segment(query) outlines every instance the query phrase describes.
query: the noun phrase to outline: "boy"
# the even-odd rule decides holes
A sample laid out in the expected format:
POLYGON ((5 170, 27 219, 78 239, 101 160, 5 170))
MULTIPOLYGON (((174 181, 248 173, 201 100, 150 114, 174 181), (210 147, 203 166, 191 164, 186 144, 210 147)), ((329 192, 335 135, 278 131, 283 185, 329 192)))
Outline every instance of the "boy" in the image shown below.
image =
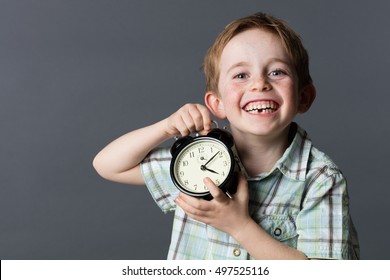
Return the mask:
POLYGON ((115 140, 101 151, 94 160, 94 166, 100 175, 112 181, 133 184, 146 184, 154 199, 164 212, 175 211, 173 230, 168 259, 306 259, 310 258, 331 259, 356 259, 360 256, 357 236, 349 214, 348 198, 345 179, 337 167, 326 155, 314 148, 305 131, 293 122, 294 115, 308 111, 317 93, 309 75, 308 56, 298 35, 281 20, 262 13, 257 13, 229 24, 208 51, 204 61, 207 89, 205 96, 205 106, 198 104, 187 104, 167 118, 149 126, 131 132, 115 140), (170 149, 155 147, 166 140, 178 135, 184 136, 196 131, 204 134, 211 130, 211 119, 209 111, 219 119, 228 119, 238 152, 249 178, 240 177, 233 199, 228 198, 208 177, 203 180, 214 198, 210 201, 195 198, 178 192, 169 177, 170 149))

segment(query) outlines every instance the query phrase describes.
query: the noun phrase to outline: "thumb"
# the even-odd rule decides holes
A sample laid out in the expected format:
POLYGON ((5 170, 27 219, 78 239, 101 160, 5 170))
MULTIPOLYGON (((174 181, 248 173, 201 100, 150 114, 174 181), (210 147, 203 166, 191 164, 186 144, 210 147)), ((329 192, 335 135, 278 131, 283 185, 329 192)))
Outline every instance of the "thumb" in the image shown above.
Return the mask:
POLYGON ((223 201, 227 199, 229 199, 228 198, 222 190, 216 185, 214 183, 209 177, 205 177, 207 178, 204 178, 204 183, 208 188, 211 194, 215 200, 219 201, 223 201))

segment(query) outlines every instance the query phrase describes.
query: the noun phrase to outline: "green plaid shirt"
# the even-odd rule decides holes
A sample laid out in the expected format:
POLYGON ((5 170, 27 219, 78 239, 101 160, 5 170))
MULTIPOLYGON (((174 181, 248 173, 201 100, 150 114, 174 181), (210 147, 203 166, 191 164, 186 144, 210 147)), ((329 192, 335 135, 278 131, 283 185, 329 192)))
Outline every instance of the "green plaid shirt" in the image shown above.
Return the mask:
MULTIPOLYGON (((332 160, 314 147, 306 132, 294 123, 297 130, 290 146, 269 173, 248 179, 249 191, 249 209, 251 217, 266 231, 275 239, 302 252, 309 258, 338 259, 359 259, 359 246, 356 232, 349 213, 349 201, 346 184, 346 180, 332 160)), ((178 189, 174 186, 169 173, 171 156, 169 150, 165 148, 156 148, 142 161, 141 170, 147 186, 158 206, 165 212, 174 211, 174 220, 168 259, 251 259, 250 255, 229 235, 206 224, 199 222, 188 217, 180 207, 176 207, 174 200, 178 194, 178 189)))

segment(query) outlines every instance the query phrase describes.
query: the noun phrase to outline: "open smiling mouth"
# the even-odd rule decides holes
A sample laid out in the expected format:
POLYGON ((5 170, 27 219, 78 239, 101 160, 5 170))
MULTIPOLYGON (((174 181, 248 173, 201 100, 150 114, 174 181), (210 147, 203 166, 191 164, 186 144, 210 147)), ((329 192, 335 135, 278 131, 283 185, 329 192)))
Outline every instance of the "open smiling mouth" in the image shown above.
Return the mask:
POLYGON ((279 104, 271 100, 266 100, 268 101, 263 101, 251 102, 249 103, 243 108, 246 112, 254 114, 267 114, 275 112, 279 107, 279 104))

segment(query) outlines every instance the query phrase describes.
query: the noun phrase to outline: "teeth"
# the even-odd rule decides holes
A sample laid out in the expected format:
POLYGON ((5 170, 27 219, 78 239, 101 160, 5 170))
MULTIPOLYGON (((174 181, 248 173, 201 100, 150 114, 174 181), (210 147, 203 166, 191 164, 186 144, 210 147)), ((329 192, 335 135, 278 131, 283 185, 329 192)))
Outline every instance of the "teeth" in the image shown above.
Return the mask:
POLYGON ((276 102, 272 101, 260 101, 256 102, 253 102, 246 105, 244 109, 246 112, 257 113, 271 113, 277 110, 278 109, 278 105, 276 102))

